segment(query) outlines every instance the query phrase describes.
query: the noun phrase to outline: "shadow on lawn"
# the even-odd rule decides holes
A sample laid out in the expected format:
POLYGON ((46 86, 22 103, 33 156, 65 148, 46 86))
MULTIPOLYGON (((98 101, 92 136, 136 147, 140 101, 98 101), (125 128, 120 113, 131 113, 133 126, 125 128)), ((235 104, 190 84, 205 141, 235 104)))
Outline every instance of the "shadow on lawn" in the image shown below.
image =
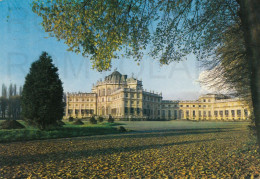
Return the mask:
MULTIPOLYGON (((65 161, 71 159, 81 159, 82 157, 86 157, 100 155, 106 155, 123 152, 140 151, 148 149, 159 149, 163 147, 167 147, 177 145, 193 144, 195 143, 208 142, 212 141, 217 140, 215 137, 214 139, 196 140, 189 141, 175 142, 163 144, 156 144, 139 146, 117 147, 103 148, 91 150, 91 149, 82 150, 78 150, 71 147, 64 149, 62 149, 56 152, 51 152, 43 154, 32 154, 18 155, 8 156, 0 155, 0 166, 9 166, 22 164, 26 164, 38 162, 59 161, 65 161)), ((58 142, 68 142, 76 140, 83 140, 81 141, 90 140, 104 140, 124 138, 145 138, 173 136, 181 135, 198 134, 210 133, 223 132, 227 132, 222 128, 221 130, 191 129, 193 130, 180 131, 162 132, 158 131, 150 133, 138 133, 126 134, 118 136, 119 135, 102 136, 71 139, 67 139, 63 141, 58 142)), ((83 144, 77 143, 77 145, 87 145, 83 141, 83 144)), ((59 143, 54 147, 59 149, 59 143)), ((31 145, 37 145, 33 141, 31 145)), ((49 142, 48 140, 43 142, 49 142)), ((61 138, 57 140, 62 140, 61 138)), ((51 141, 54 142, 56 141, 51 141)))
POLYGON ((139 131, 135 131, 124 133, 119 134, 121 135, 112 135, 114 134, 102 136, 97 136, 83 137, 75 138, 75 140, 100 140, 113 139, 132 138, 146 138, 161 137, 176 136, 187 135, 206 134, 213 133, 228 132, 235 131, 238 129, 222 128, 200 128, 196 129, 173 129, 159 130, 139 131))

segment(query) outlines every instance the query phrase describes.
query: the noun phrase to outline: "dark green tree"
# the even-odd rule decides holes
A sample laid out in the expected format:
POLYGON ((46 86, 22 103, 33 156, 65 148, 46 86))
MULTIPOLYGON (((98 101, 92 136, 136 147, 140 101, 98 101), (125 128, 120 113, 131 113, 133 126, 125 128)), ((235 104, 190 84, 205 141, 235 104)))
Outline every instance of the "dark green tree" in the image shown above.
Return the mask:
POLYGON ((40 129, 44 130, 57 125, 57 121, 61 120, 63 116, 64 105, 63 104, 63 89, 61 80, 59 78, 58 72, 58 68, 54 66, 52 62, 52 58, 45 52, 43 52, 38 60, 32 63, 29 74, 25 77, 25 82, 22 93, 22 115, 24 120, 29 124, 35 126, 40 129))
POLYGON ((6 116, 6 112, 8 105, 7 91, 7 87, 3 84, 2 85, 2 96, 0 98, 0 104, 1 108, 2 118, 5 118, 6 116))

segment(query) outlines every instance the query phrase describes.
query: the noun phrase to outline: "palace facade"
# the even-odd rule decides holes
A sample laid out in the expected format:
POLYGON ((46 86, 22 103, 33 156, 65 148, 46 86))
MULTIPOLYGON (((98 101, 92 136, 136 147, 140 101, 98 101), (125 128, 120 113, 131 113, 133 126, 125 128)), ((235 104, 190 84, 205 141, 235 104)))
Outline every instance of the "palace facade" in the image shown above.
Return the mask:
POLYGON ((202 96, 197 101, 186 101, 162 100, 162 94, 145 91, 143 88, 142 81, 132 77, 128 78, 127 75, 121 75, 118 71, 114 71, 113 73, 105 77, 105 79, 97 82, 93 87, 91 93, 67 93, 66 98, 66 107, 65 118, 71 117, 78 118, 92 117, 90 116, 95 115, 106 117, 110 115, 119 120, 122 119, 135 120, 139 119, 144 120, 163 120, 161 119, 170 120, 180 119, 197 120, 247 120, 249 116, 249 112, 248 107, 245 102, 237 98, 231 98, 225 95, 209 94, 202 96))

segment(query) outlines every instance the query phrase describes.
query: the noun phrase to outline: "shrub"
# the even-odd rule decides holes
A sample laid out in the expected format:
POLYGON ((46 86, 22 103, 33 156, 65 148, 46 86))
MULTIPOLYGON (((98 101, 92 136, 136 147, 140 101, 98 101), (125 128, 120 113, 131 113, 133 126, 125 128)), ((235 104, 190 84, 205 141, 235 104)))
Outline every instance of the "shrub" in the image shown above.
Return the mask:
POLYGON ((110 115, 109 114, 108 122, 110 123, 114 123, 114 118, 110 115))
POLYGON ((127 131, 123 126, 119 126, 118 128, 117 126, 117 130, 121 132, 126 132, 127 131))
POLYGON ((74 118, 73 117, 69 117, 68 121, 69 119, 69 122, 73 122, 74 120, 74 118))
POLYGON ((100 116, 99 115, 98 120, 100 123, 104 121, 104 118, 100 116))
POLYGON ((0 128, 3 129, 21 129, 26 127, 17 121, 15 120, 6 120, 0 124, 0 128))
POLYGON ((83 125, 84 123, 79 119, 78 119, 72 124, 77 125, 83 125))
POLYGON ((97 124, 97 121, 93 115, 90 119, 90 123, 93 124, 97 124))

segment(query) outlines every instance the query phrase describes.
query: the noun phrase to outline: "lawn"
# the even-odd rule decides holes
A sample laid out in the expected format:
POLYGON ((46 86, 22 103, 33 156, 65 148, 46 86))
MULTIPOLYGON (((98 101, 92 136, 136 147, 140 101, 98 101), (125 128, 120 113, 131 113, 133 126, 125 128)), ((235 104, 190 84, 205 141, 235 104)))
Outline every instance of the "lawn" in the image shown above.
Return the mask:
POLYGON ((123 122, 126 128, 131 129, 136 131, 130 133, 81 137, 75 138, 35 141, 8 143, 4 143, 0 144, 0 175, 4 178, 95 178, 255 178, 259 177, 260 165, 260 160, 257 147, 254 136, 252 136, 247 127, 248 123, 199 123, 190 122, 175 121, 171 122, 123 122))
POLYGON ((0 142, 24 141, 33 140, 46 139, 65 138, 82 136, 97 135, 119 133, 119 131, 113 126, 118 125, 115 123, 107 123, 91 124, 88 122, 83 122, 86 124, 82 125, 73 125, 72 122, 65 122, 66 125, 65 125, 61 128, 54 130, 42 131, 35 128, 29 126, 23 121, 18 121, 22 124, 27 127, 24 129, 2 130, 0 128, 0 142))

